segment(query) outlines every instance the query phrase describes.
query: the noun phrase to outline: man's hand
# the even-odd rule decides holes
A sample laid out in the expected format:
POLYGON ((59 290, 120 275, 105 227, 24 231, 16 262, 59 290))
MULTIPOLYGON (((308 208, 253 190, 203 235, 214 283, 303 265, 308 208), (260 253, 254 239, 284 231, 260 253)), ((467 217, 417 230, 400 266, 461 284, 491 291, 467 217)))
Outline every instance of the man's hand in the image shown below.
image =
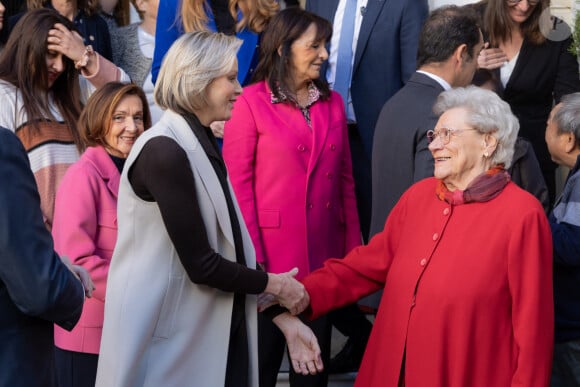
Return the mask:
POLYGON ((77 265, 73 265, 69 258, 63 255, 64 256, 60 256, 61 260, 67 267, 81 282, 83 286, 86 297, 90 298, 95 288, 94 284, 88 272, 84 267, 77 265))

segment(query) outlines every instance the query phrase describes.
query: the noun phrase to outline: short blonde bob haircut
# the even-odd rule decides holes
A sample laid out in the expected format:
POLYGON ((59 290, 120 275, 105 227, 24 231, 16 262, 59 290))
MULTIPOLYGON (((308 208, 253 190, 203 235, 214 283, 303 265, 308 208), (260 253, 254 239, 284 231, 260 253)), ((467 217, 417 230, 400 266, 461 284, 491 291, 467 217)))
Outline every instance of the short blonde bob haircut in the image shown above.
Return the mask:
POLYGON ((182 35, 169 49, 163 60, 154 91, 155 102, 163 109, 169 109, 179 114, 192 113, 201 110, 207 106, 206 87, 215 79, 225 75, 232 70, 236 62, 238 50, 242 43, 240 39, 220 33, 215 33, 204 31, 197 31, 182 35))

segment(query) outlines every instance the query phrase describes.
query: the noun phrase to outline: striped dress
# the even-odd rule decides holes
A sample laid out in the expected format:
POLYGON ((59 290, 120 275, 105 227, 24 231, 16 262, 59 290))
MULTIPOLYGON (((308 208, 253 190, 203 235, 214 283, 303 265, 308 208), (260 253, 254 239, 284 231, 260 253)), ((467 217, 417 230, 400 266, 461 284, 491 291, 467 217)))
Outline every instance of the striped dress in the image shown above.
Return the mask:
POLYGON ((22 142, 28 154, 31 168, 36 180, 41 200, 41 207, 45 224, 50 231, 53 218, 55 196, 61 180, 69 166, 79 159, 79 154, 74 142, 71 130, 64 122, 60 113, 52 103, 51 112, 57 121, 43 121, 39 123, 37 132, 25 130, 31 124, 22 106, 21 94, 17 92, 17 88, 6 82, 0 80, 0 126, 4 127, 15 132, 22 142))

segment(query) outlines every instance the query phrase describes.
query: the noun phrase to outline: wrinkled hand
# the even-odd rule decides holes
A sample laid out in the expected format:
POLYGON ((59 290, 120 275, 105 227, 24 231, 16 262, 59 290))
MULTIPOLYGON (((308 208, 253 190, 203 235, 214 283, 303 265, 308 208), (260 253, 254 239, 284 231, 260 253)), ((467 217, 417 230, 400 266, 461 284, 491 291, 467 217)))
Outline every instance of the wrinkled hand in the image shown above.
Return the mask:
POLYGON ((485 42, 484 47, 479 54, 477 59, 478 63, 478 68, 492 70, 501 67, 508 59, 505 53, 499 48, 488 48, 489 43, 485 42))
POLYGON ((212 132, 216 138, 223 138, 224 135, 224 131, 225 121, 215 121, 211 123, 210 124, 210 128, 212 132))
POLYGON ((279 303, 275 296, 271 294, 266 293, 262 293, 258 295, 257 300, 258 308, 258 312, 262 312, 271 306, 279 303))
POLYGON ((69 258, 65 255, 61 256, 61 260, 83 285, 86 297, 88 298, 92 297, 92 292, 96 289, 88 271, 84 267, 77 265, 73 265, 69 258))
POLYGON ((56 23, 52 29, 48 31, 47 44, 47 50, 57 52, 69 58, 74 62, 79 61, 85 53, 85 47, 83 39, 76 31, 72 31, 67 28, 61 23, 56 23))
POLYGON ((299 374, 306 375, 310 374, 313 375, 324 370, 321 355, 321 351, 316 337, 310 328, 297 318, 287 313, 283 313, 272 320, 280 329, 284 335, 287 343, 290 361, 295 372, 299 374))
POLYGON ((288 309, 293 315, 297 315, 307 308, 310 302, 309 296, 303 285, 294 278, 298 272, 298 268, 294 268, 290 271, 285 273, 277 274, 268 273, 269 280, 265 292, 274 295, 277 299, 280 305, 288 309))

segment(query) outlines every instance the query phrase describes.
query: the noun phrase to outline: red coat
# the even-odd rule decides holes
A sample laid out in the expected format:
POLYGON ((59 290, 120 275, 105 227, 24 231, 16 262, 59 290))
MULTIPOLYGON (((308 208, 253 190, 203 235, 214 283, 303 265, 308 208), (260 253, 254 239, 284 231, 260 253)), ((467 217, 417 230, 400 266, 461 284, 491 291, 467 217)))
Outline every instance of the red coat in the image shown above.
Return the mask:
POLYGON ((406 387, 468 387, 548 386, 551 367, 553 340, 552 253, 550 228, 540 203, 528 193, 509 183, 500 195, 488 202, 452 206, 435 197, 436 178, 429 178, 413 185, 402 197, 391 213, 383 231, 375 236, 367 246, 358 248, 341 260, 328 260, 323 267, 303 280, 311 299, 310 317, 314 317, 380 289, 384 291, 372 332, 356 382, 356 386, 397 387, 404 357, 406 387))
POLYGON ((326 258, 344 255, 353 248, 361 244, 361 240, 352 173, 351 159, 345 115, 341 97, 333 92, 329 100, 315 102, 310 109, 312 129, 308 125, 300 110, 293 105, 271 102, 271 93, 264 81, 245 88, 235 104, 231 119, 225 124, 223 153, 233 187, 245 221, 255 247, 257 261, 265 265, 267 271, 277 273, 288 271, 296 266, 301 277, 320 267, 326 258))

